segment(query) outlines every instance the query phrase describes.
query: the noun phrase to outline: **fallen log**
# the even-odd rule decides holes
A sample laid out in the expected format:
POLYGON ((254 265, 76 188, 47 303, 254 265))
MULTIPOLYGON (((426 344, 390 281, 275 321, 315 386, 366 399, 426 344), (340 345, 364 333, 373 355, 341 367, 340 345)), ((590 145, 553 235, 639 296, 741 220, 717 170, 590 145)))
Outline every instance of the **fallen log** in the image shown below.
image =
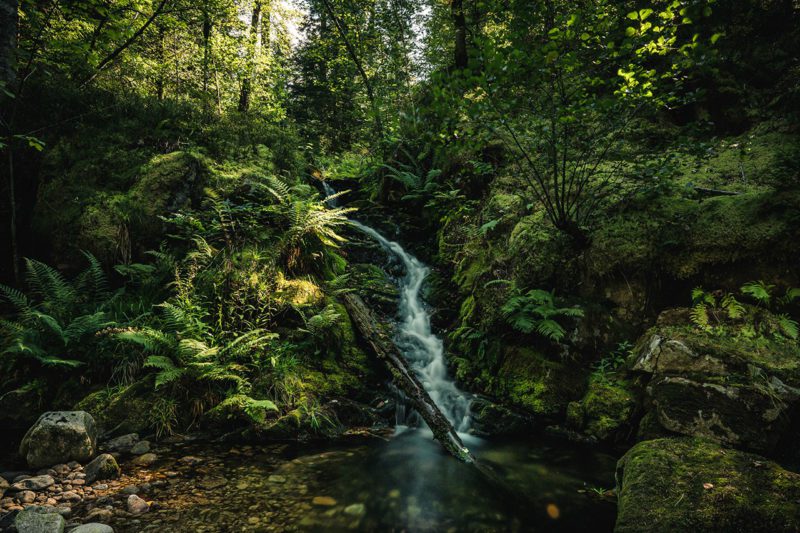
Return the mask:
POLYGON ((448 452, 461 461, 468 463, 475 463, 475 459, 463 443, 450 422, 436 405, 390 337, 380 325, 369 308, 359 296, 347 292, 343 297, 344 304, 355 326, 363 339, 367 343, 378 358, 382 360, 390 372, 396 385, 403 391, 415 409, 422 417, 432 431, 435 437, 448 452))

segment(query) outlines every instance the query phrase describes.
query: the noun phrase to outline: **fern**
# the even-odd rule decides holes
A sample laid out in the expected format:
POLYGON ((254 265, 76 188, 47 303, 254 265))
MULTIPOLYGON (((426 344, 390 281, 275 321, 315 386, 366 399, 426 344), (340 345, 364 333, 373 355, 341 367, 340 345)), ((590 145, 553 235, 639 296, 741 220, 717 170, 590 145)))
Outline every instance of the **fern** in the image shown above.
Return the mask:
POLYGON ((160 371, 156 373, 155 387, 158 388, 175 381, 182 377, 185 373, 185 369, 176 367, 170 357, 154 355, 156 356, 149 356, 145 361, 143 365, 145 367, 157 368, 160 371))
POLYGON ((728 317, 735 320, 743 317, 746 311, 744 306, 730 293, 724 295, 721 301, 721 307, 727 311, 728 317))
POLYGON ((698 327, 704 330, 708 330, 710 327, 710 320, 706 303, 698 303, 693 306, 690 312, 690 318, 693 323, 698 327))
POLYGON ((780 331, 783 335, 793 340, 797 340, 800 333, 800 329, 797 321, 793 320, 789 316, 785 314, 781 314, 776 317, 780 331))
POLYGON ((555 298, 552 292, 539 289, 531 289, 524 293, 513 287, 512 294, 501 308, 501 313, 512 328, 526 334, 534 332, 556 342, 560 342, 566 335, 565 329, 555 319, 559 317, 578 318, 584 316, 583 310, 577 307, 560 307, 556 306, 555 298))
POLYGON ((766 306, 770 304, 775 286, 768 284, 763 281, 753 281, 743 285, 740 289, 742 293, 750 296, 756 300, 760 304, 766 306))

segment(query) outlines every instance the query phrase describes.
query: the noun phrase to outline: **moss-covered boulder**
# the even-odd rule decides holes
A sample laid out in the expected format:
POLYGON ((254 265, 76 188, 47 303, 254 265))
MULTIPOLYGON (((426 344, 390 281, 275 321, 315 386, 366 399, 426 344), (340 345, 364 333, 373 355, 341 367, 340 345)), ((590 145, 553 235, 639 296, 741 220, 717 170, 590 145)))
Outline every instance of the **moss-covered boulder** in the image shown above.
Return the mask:
POLYGON ((624 376, 603 377, 596 375, 590 379, 588 388, 585 395, 580 401, 572 402, 568 405, 566 423, 570 429, 582 431, 586 435, 599 441, 625 439, 632 431, 634 417, 639 407, 639 395, 630 381, 624 376))
POLYGON ((113 431, 117 434, 130 433, 145 433, 154 426, 154 409, 158 401, 152 379, 146 378, 129 385, 121 387, 100 390, 90 394, 78 403, 75 408, 89 412, 94 418, 102 433, 113 431))
POLYGON ((787 532, 800 530, 800 475, 786 470, 776 464, 757 455, 724 448, 710 441, 681 437, 645 441, 634 446, 617 464, 618 517, 615 529, 616 533, 689 531, 696 532, 787 532))
POLYGON ((533 432, 535 425, 533 417, 509 408, 482 397, 476 397, 470 407, 472 419, 470 430, 471 433, 482 437, 508 435, 519 435, 533 432))
POLYGON ((720 334, 710 332, 693 325, 670 319, 687 314, 670 310, 670 316, 661 318, 658 325, 647 333, 638 344, 632 366, 633 371, 646 376, 649 406, 659 424, 665 429, 676 433, 709 438, 728 445, 769 453, 791 425, 791 416, 800 399, 800 347, 796 342, 774 336, 734 337, 727 331, 720 334))

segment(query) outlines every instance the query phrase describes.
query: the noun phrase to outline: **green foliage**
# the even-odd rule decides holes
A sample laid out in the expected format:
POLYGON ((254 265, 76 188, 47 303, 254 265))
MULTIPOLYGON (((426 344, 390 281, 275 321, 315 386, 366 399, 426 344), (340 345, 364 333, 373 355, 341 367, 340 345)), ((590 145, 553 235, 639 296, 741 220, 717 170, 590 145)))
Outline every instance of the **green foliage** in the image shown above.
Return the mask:
POLYGON ((26 259, 26 280, 30 296, 10 287, 0 285, 0 295, 13 306, 15 315, 11 320, 1 320, 0 326, 2 330, 3 362, 2 366, 7 371, 19 366, 25 367, 34 362, 46 367, 62 367, 71 368, 90 363, 98 343, 94 336, 99 330, 114 324, 107 310, 114 297, 109 291, 105 274, 96 259, 89 254, 85 254, 90 266, 70 282, 54 268, 33 259, 26 259))
POLYGON ((525 291, 513 287, 509 298, 502 307, 501 311, 508 324, 516 330, 527 334, 536 333, 552 341, 559 342, 566 336, 566 330, 556 319, 563 318, 578 318, 584 315, 583 310, 577 307, 558 307, 553 292, 537 289, 525 291))

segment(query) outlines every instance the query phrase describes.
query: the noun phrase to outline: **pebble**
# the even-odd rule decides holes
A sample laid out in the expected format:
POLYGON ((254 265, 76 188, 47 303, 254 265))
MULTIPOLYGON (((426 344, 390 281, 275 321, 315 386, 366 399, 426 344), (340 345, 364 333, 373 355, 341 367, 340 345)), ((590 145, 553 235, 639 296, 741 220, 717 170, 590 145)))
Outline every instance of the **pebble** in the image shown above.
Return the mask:
POLYGON ((312 505, 331 507, 337 505, 337 500, 329 496, 317 496, 312 499, 312 505))
POLYGON ((35 492, 26 490, 19 493, 18 498, 21 503, 33 503, 37 496, 35 492))
POLYGON ((273 474, 268 477, 268 481, 272 483, 276 483, 281 484, 286 483, 286 477, 281 475, 273 474))
POLYGON ((139 514, 146 513, 150 508, 149 504, 135 494, 131 494, 127 500, 127 509, 129 513, 135 514, 139 514))
POLYGON ((109 487, 108 484, 102 483, 92 486, 96 490, 108 490, 109 487))
POLYGON ((99 522, 106 523, 111 521, 113 514, 111 510, 102 508, 95 508, 88 512, 86 516, 86 520, 94 522, 99 522))
POLYGON ((150 452, 151 447, 149 441, 143 440, 138 442, 130 449, 130 453, 134 455, 141 455, 150 452))
POLYGON ((355 503, 345 507, 344 512, 345 514, 356 517, 360 517, 364 515, 366 511, 365 505, 362 503, 355 503))
POLYGON ((137 494, 139 491, 139 487, 135 485, 131 485, 124 487, 121 491, 122 494, 137 494))

